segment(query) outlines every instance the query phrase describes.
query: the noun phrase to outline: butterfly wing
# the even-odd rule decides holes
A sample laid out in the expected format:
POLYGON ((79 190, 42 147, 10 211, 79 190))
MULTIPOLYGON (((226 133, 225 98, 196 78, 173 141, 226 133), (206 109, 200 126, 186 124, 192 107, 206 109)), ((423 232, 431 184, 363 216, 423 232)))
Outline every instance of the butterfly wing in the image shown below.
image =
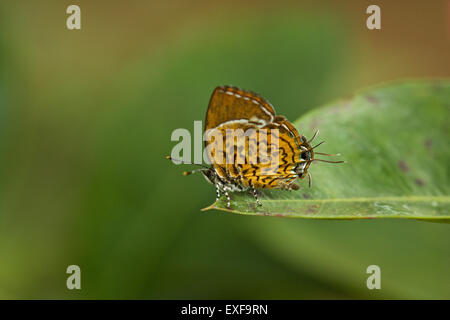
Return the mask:
POLYGON ((250 91, 246 91, 235 87, 225 86, 219 86, 214 91, 211 97, 206 115, 205 130, 207 130, 215 128, 221 124, 235 120, 246 120, 262 124, 268 123, 273 121, 275 117, 275 112, 271 104, 266 100, 257 94, 250 91))
POLYGON ((275 156, 278 157, 277 162, 270 158, 270 163, 250 164, 244 164, 241 169, 242 180, 246 186, 253 186, 256 188, 283 188, 287 186, 295 180, 299 176, 295 170, 297 165, 302 165, 301 152, 300 148, 298 146, 295 135, 288 127, 267 125, 278 129, 278 137, 274 133, 274 137, 278 139, 278 152, 270 153, 269 157, 275 156))
MULTIPOLYGON (((246 128, 258 125, 262 126, 275 120, 275 112, 272 106, 268 101, 257 94, 250 91, 243 90, 236 87, 226 86, 220 86, 215 88, 210 100, 206 115, 205 128, 206 135, 205 144, 205 148, 216 148, 217 146, 210 145, 214 139, 210 137, 216 133, 221 133, 215 131, 233 127, 246 128)), ((216 161, 211 158, 210 152, 207 153, 210 161, 214 166, 216 161)))

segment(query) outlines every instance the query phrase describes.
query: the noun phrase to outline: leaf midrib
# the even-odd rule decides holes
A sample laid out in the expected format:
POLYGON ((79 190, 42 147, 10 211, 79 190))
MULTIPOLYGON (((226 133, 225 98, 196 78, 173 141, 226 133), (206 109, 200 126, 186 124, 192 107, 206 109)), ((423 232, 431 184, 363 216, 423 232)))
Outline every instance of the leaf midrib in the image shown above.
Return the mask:
POLYGON ((420 201, 429 201, 450 202, 450 196, 402 196, 398 197, 380 197, 342 198, 320 199, 261 199, 262 202, 361 202, 384 201, 411 201, 411 202, 415 201, 419 202, 420 201))
MULTIPOLYGON (((436 201, 442 203, 450 202, 450 196, 401 196, 399 197, 371 197, 349 198, 323 199, 261 199, 262 202, 293 202, 314 203, 325 204, 325 203, 342 202, 346 203, 357 202, 361 203, 368 202, 378 202, 376 201, 384 202, 413 202, 436 201)), ((437 220, 442 220, 449 219, 450 215, 435 216, 421 215, 412 216, 408 215, 394 214, 390 216, 382 215, 361 216, 344 214, 331 217, 323 216, 319 215, 313 216, 308 215, 307 218, 316 219, 326 219, 337 220, 358 219, 385 218, 401 218, 414 219, 437 220)), ((256 212, 248 212, 232 209, 217 207, 216 202, 211 205, 201 210, 205 211, 213 209, 244 215, 261 215, 256 212)), ((300 215, 295 215, 283 214, 284 217, 297 218, 306 218, 306 216, 300 215)), ((323 206, 319 209, 321 210, 323 206)))

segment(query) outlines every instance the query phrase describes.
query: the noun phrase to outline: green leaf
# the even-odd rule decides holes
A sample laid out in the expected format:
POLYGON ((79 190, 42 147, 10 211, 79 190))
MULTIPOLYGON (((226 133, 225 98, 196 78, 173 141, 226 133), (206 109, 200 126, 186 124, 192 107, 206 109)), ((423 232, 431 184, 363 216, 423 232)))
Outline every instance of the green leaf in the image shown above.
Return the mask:
POLYGON ((306 179, 300 182, 300 191, 273 190, 261 191, 262 207, 257 207, 251 195, 244 193, 233 193, 231 209, 227 209, 224 197, 204 210, 217 209, 240 214, 322 219, 408 218, 439 222, 450 222, 450 185, 449 178, 450 150, 448 146, 450 127, 450 82, 446 80, 430 80, 388 84, 362 92, 348 100, 338 101, 322 108, 316 109, 302 117, 294 123, 301 134, 309 137, 320 128, 320 133, 316 141, 327 141, 315 151, 330 153, 341 153, 340 157, 323 157, 321 158, 345 160, 344 164, 313 163, 309 169, 313 178, 312 188, 308 188, 306 179))

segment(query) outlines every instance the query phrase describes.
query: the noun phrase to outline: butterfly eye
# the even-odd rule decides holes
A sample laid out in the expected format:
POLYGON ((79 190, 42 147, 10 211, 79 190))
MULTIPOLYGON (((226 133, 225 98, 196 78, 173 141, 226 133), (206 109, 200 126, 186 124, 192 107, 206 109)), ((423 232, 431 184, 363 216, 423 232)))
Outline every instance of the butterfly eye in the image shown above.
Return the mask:
POLYGON ((311 158, 311 152, 309 151, 305 151, 301 153, 301 159, 304 160, 309 161, 311 158))

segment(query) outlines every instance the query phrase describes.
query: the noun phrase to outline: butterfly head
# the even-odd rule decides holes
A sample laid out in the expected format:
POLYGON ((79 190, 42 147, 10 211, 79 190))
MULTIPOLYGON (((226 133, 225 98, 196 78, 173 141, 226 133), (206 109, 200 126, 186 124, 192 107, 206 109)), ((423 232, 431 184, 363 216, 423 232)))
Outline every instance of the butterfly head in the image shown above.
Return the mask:
POLYGON ((295 171, 300 179, 308 175, 310 186, 311 184, 311 176, 307 170, 311 163, 315 161, 325 162, 330 163, 342 163, 345 161, 332 161, 321 159, 315 158, 315 154, 327 156, 338 156, 341 154, 332 154, 317 152, 315 153, 314 150, 316 148, 326 141, 323 141, 313 146, 310 144, 314 139, 317 135, 319 131, 316 131, 312 138, 308 141, 305 136, 301 135, 300 137, 301 143, 299 147, 301 151, 300 154, 300 161, 296 164, 295 171))
POLYGON ((300 151, 300 161, 296 164, 295 168, 295 172, 298 174, 299 178, 303 178, 307 173, 307 170, 311 163, 314 159, 314 153, 313 149, 309 143, 310 141, 307 140, 305 136, 301 135, 300 137, 301 143, 299 147, 300 151))

